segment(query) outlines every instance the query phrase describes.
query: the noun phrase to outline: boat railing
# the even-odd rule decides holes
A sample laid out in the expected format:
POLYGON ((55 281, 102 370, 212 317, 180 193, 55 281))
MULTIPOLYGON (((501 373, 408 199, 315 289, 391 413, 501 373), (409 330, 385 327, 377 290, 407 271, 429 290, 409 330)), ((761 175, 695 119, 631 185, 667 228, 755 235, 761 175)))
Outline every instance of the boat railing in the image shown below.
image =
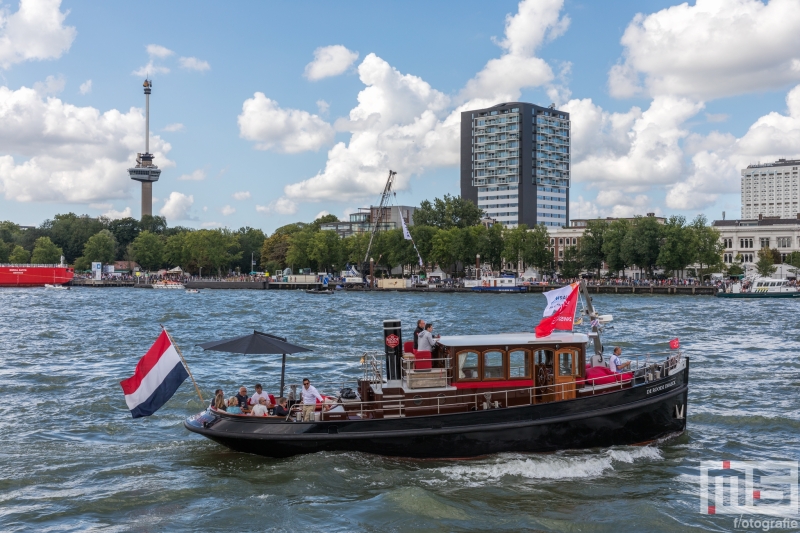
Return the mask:
MULTIPOLYGON (((451 413, 548 403, 576 398, 578 394, 600 394, 621 388, 639 385, 665 377, 679 364, 683 353, 673 352, 656 352, 642 356, 648 361, 651 355, 669 354, 668 359, 639 364, 635 370, 616 374, 617 379, 609 383, 597 383, 604 378, 586 379, 579 384, 575 382, 559 383, 481 392, 456 391, 455 395, 447 395, 437 388, 427 391, 437 393, 436 396, 423 396, 419 394, 409 398, 368 399, 342 400, 346 415, 355 415, 359 418, 391 418, 411 415, 451 413)), ((364 358, 369 368, 380 368, 380 357, 364 358)), ((328 419, 329 415, 321 414, 322 420, 328 419)), ((325 408, 320 406, 321 413, 326 413, 325 408)), ((336 383, 343 386, 349 382, 336 383)), ((320 383, 318 387, 324 387, 325 383, 320 383)), ((420 394, 427 390, 420 388, 420 394)))

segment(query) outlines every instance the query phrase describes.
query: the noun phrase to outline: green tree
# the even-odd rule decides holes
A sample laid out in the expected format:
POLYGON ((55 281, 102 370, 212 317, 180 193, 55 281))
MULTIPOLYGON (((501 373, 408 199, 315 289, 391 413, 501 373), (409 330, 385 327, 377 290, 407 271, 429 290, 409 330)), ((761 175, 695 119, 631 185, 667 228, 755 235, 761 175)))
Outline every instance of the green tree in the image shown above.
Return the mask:
POLYGON ((697 249, 695 242, 695 233, 692 228, 687 226, 685 217, 678 215, 674 215, 669 217, 662 230, 663 238, 657 261, 660 266, 668 270, 682 271, 691 263, 695 261, 697 249))
POLYGON ((599 277, 600 270, 605 259, 603 248, 605 240, 605 234, 608 228, 606 220, 588 220, 586 229, 582 238, 580 247, 581 261, 584 267, 588 270, 596 270, 599 277))
POLYGON ((424 263, 431 263, 435 261, 433 258, 433 245, 434 239, 440 230, 436 227, 432 226, 420 225, 414 225, 409 227, 409 231, 416 244, 419 253, 424 263))
POLYGON ((79 216, 73 213, 55 215, 53 219, 44 221, 40 228, 58 247, 62 248, 67 262, 72 263, 75 259, 83 254, 85 246, 90 238, 106 228, 108 221, 103 218, 92 218, 86 215, 79 216))
POLYGON ((449 272, 456 261, 458 257, 459 253, 458 247, 460 238, 460 229, 456 227, 452 227, 449 229, 444 229, 437 232, 433 237, 432 242, 431 259, 449 272))
POLYGON ((238 236, 227 229, 216 229, 212 230, 199 230, 186 234, 184 247, 189 256, 188 268, 193 271, 200 268, 206 268, 210 270, 217 270, 218 275, 222 275, 223 267, 226 271, 237 261, 241 258, 242 253, 239 247, 238 236))
POLYGON ((108 229, 114 236, 117 243, 117 260, 123 260, 127 248, 134 240, 138 235, 140 231, 140 222, 133 218, 129 217, 120 219, 113 220, 108 223, 108 229))
POLYGON ((787 255, 785 262, 787 264, 800 269, 800 252, 794 251, 787 255))
POLYGON ((137 261, 142 268, 146 270, 155 270, 159 268, 163 262, 164 256, 164 241, 162 237, 147 230, 144 230, 136 237, 131 245, 133 254, 137 259, 137 261))
POLYGON ((342 242, 336 231, 330 230, 325 230, 314 233, 309 246, 308 254, 309 258, 317 262, 320 268, 326 271, 337 272, 343 265, 343 260, 344 256, 342 242))
MULTIPOLYGON (((528 232, 526 245, 523 254, 524 261, 541 271, 546 268, 552 263, 553 257, 548 247, 550 237, 547 228, 544 224, 537 224, 528 232)), ((579 262, 579 258, 574 259, 579 262)))
POLYGON ((771 251, 767 246, 758 251, 758 259, 755 265, 758 274, 763 277, 769 277, 778 269, 774 265, 774 259, 771 251))
POLYGON ((629 265, 635 265, 647 271, 648 276, 652 277, 654 268, 657 263, 661 245, 663 225, 654 217, 650 216, 643 217, 637 216, 634 220, 631 228, 624 237, 622 244, 622 258, 629 265))
POLYGON ((84 246, 83 255, 86 261, 93 262, 112 263, 116 255, 116 242, 113 236, 109 230, 105 229, 89 238, 84 246))
POLYGON ((521 224, 514 228, 506 228, 503 233, 504 241, 503 255, 506 260, 515 264, 522 259, 527 247, 528 235, 528 228, 526 224, 521 224))
POLYGON ((15 245, 12 250, 9 256, 9 262, 16 264, 25 264, 29 263, 30 257, 30 253, 21 246, 19 245, 15 245))
POLYGON ((310 268, 315 271, 318 264, 310 258, 310 249, 316 232, 314 227, 304 227, 303 229, 294 233, 290 236, 288 249, 286 255, 286 262, 295 272, 297 268, 310 268))
POLYGON ((415 210, 413 217, 415 225, 433 226, 442 229, 448 229, 454 227, 464 228, 479 224, 484 212, 470 200, 447 194, 441 199, 435 198, 433 202, 426 200, 422 201, 419 208, 415 210))
POLYGON ((21 236, 20 226, 10 221, 2 221, 0 224, 0 240, 6 243, 11 244, 18 243, 21 236))
POLYGON ((54 244, 49 237, 41 237, 36 240, 31 258, 31 262, 34 264, 56 264, 60 262, 61 257, 63 254, 62 249, 54 244))
POLYGON ((501 223, 497 223, 488 228, 486 236, 486 244, 484 249, 481 253, 481 261, 489 263, 493 269, 500 269, 503 257, 504 242, 503 237, 504 227, 501 223))
POLYGON ((262 230, 254 228, 248 227, 241 228, 235 232, 238 237, 240 249, 242 253, 241 257, 236 263, 242 273, 248 273, 255 270, 256 266, 251 264, 251 259, 257 263, 263 263, 261 256, 262 248, 265 241, 266 237, 262 230))
POLYGON ((704 266, 709 270, 716 268, 720 268, 724 265, 723 260, 724 244, 721 240, 719 230, 708 225, 706 217, 700 213, 693 221, 691 225, 694 236, 694 240, 696 248, 696 260, 700 266, 700 275, 703 276, 704 266))
POLYGON ((318 230, 322 224, 334 222, 339 222, 339 218, 332 214, 328 214, 321 216, 314 220, 313 225, 315 225, 318 230))
POLYGON ((0 263, 9 263, 9 257, 11 250, 11 245, 4 242, 3 239, 0 239, 0 263))
POLYGON ((138 225, 140 231, 148 231, 152 233, 160 235, 167 231, 167 222, 165 217, 161 216, 143 215, 138 225))
POLYGON ((565 249, 563 258, 560 269, 561 275, 565 278, 575 278, 579 276, 582 268, 581 261, 581 254, 578 246, 570 246, 565 249))
POLYGON ((625 276, 625 270, 629 265, 625 260, 622 252, 624 239, 631 228, 631 224, 629 220, 625 219, 618 219, 611 222, 608 226, 604 234, 602 250, 609 272, 622 272, 625 276))
POLYGON ((169 266, 173 267, 182 265, 185 267, 190 263, 190 256, 186 241, 190 232, 181 232, 169 236, 166 240, 163 251, 162 262, 166 262, 169 266))
POLYGON ((743 268, 739 265, 734 263, 729 266, 727 270, 727 274, 730 276, 739 276, 745 273, 744 272, 743 268))

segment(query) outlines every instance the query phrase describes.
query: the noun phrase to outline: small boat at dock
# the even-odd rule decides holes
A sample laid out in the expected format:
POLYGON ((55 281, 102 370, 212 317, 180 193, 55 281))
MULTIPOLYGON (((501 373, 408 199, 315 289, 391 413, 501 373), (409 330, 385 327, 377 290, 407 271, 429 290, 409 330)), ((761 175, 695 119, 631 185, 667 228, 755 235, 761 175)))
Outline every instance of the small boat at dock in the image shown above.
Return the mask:
POLYGON ((153 289, 168 290, 181 290, 185 289, 185 285, 179 282, 175 281, 167 280, 152 283, 151 285, 153 289))
POLYGON ((797 287, 791 286, 788 280, 784 279, 776 279, 760 277, 752 279, 747 279, 734 283, 725 289, 721 289, 716 294, 717 297, 726 298, 746 298, 750 299, 755 298, 759 299, 766 298, 800 298, 800 292, 797 287))

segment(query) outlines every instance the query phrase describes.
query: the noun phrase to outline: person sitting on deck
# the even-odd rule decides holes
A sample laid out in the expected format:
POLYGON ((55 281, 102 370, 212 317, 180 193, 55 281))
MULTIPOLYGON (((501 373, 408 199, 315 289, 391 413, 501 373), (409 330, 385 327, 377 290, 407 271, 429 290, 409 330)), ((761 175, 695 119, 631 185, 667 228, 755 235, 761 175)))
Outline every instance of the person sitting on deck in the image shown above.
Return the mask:
POLYGON ((213 405, 215 409, 223 411, 227 411, 226 401, 222 389, 217 389, 214 400, 213 401, 213 405))
POLYGON ((247 404, 249 399, 247 395, 247 391, 246 387, 242 386, 239 391, 235 397, 237 399, 238 405, 243 412, 248 411, 247 404))
POLYGON ((240 407, 239 402, 236 396, 234 396, 228 399, 227 412, 229 414, 235 414, 240 415, 244 413, 240 407))
POLYGON ((275 407, 270 404, 269 394, 263 392, 262 385, 257 383, 255 386, 255 392, 250 398, 248 404, 256 407, 259 403, 259 399, 262 398, 266 399, 268 408, 275 407))
POLYGON ((612 372, 616 373, 620 373, 624 369, 628 369, 632 363, 629 361, 622 363, 619 356, 622 354, 622 350, 620 346, 616 346, 613 351, 613 355, 609 358, 609 367, 612 372))
POLYGON ((303 380, 303 386, 301 390, 302 404, 303 402, 302 420, 305 422, 314 422, 314 413, 317 400, 324 405, 324 399, 314 386, 310 385, 310 380, 307 378, 303 380))
POLYGON ((269 410, 268 403, 267 399, 263 397, 259 397, 257 401, 259 402, 254 406, 250 414, 253 416, 266 416, 269 414, 269 410))
POLYGON ((289 410, 287 404, 287 398, 281 397, 277 400, 277 404, 274 409, 274 415, 277 416, 285 417, 289 415, 289 410))

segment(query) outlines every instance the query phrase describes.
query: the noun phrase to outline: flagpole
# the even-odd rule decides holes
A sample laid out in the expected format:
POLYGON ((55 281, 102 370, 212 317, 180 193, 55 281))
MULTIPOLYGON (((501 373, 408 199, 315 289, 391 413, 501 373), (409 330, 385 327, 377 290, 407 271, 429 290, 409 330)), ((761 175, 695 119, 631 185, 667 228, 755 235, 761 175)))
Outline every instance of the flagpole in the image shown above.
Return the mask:
POLYGON ((180 349, 177 345, 174 340, 166 329, 163 325, 161 325, 162 329, 167 335, 171 343, 175 348, 181 359, 195 387, 197 393, 202 403, 204 403, 204 401, 199 388, 196 382, 180 349))

